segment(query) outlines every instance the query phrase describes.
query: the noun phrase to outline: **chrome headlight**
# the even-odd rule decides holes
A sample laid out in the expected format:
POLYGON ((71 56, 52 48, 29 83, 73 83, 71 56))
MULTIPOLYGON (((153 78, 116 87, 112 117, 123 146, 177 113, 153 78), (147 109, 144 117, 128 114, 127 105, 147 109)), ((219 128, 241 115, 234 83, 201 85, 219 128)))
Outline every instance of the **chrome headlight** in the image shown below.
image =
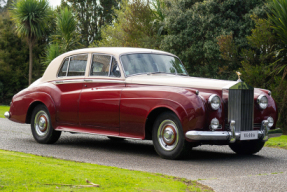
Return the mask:
POLYGON ((257 103, 258 103, 261 109, 266 109, 268 105, 268 100, 266 96, 264 95, 260 95, 257 99, 257 103))
POLYGON ((208 100, 209 103, 212 109, 215 110, 219 109, 221 101, 220 103, 220 99, 219 96, 218 96, 215 94, 214 94, 210 96, 208 100))
POLYGON ((274 120, 271 116, 267 118, 268 123, 268 127, 271 128, 274 124, 274 120))

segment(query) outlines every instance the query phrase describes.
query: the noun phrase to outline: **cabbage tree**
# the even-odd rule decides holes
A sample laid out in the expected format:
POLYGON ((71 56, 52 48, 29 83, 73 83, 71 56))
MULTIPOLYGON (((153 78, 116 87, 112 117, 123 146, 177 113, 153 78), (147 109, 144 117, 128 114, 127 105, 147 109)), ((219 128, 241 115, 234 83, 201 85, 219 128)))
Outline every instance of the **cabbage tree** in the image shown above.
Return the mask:
POLYGON ((46 28, 46 24, 47 20, 51 17, 51 11, 47 0, 17 0, 13 5, 11 11, 11 16, 15 23, 16 27, 16 31, 19 36, 26 38, 28 43, 29 49, 29 85, 31 84, 32 80, 33 55, 33 46, 37 39, 41 37, 44 33, 46 28))

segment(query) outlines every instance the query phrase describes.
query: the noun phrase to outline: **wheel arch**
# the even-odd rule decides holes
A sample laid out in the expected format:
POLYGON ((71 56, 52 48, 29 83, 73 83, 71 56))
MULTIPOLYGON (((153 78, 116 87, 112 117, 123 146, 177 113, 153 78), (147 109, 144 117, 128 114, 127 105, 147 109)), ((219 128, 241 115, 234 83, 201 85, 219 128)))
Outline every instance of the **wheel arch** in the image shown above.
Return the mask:
POLYGON ((33 111, 37 105, 38 105, 42 104, 46 106, 43 102, 39 101, 33 101, 35 102, 31 103, 28 109, 25 122, 26 124, 30 124, 31 123, 31 119, 33 111))
POLYGON ((56 122, 55 116, 56 112, 56 108, 53 100, 49 94, 42 92, 37 92, 39 93, 34 93, 28 96, 31 98, 35 98, 37 99, 33 99, 32 102, 30 102, 28 109, 26 113, 26 116, 25 123, 29 124, 31 123, 31 119, 33 111, 35 108, 37 106, 41 104, 45 106, 48 110, 51 120, 52 126, 54 127, 57 125, 55 124, 56 122), (35 96, 36 95, 38 96, 35 96))
POLYGON ((154 108, 148 115, 146 119, 145 128, 145 139, 147 140, 151 140, 152 138, 152 133, 153 125, 155 121, 159 115, 165 112, 171 112, 173 113, 180 119, 179 115, 174 111, 171 109, 170 108, 161 106, 161 107, 154 108))

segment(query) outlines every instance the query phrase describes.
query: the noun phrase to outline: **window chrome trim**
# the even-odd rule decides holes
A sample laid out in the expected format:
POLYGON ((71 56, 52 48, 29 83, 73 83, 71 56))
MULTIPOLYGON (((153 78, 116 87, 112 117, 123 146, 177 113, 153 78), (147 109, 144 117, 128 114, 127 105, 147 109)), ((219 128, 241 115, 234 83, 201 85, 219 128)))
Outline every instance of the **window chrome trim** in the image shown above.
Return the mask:
MULTIPOLYGON (((125 79, 127 77, 129 77, 142 74, 149 74, 147 73, 139 73, 131 75, 126 75, 124 67, 122 61, 121 57, 125 55, 138 54, 147 54, 162 55, 170 56, 174 57, 178 59, 182 65, 187 76, 189 76, 188 72, 187 72, 183 63, 178 56, 172 54, 166 53, 161 53, 145 52, 132 52, 128 53, 123 53, 119 55, 119 58, 120 62, 124 75, 125 79)), ((166 74, 177 75, 177 73, 175 74, 170 73, 166 73, 166 74)))
POLYGON ((125 80, 108 79, 75 79, 73 80, 57 80, 52 82, 55 84, 60 84, 75 83, 124 83, 122 84, 126 83, 125 80))
POLYGON ((84 82, 87 83, 126 83, 125 80, 108 79, 85 79, 84 82))
POLYGON ((69 79, 67 80, 58 80, 54 81, 55 84, 59 84, 74 83, 84 83, 85 82, 84 79, 75 79, 71 80, 69 79))

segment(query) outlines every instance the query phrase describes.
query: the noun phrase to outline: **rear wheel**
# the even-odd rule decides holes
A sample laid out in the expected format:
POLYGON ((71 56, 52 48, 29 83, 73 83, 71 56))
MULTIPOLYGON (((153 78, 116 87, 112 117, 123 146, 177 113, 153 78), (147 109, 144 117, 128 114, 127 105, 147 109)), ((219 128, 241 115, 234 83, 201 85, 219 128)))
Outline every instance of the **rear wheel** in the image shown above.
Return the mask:
POLYGON ((48 109, 47 110, 46 106, 41 104, 41 105, 36 106, 34 110, 33 111, 31 119, 31 130, 34 138, 38 143, 47 144, 51 144, 56 142, 59 138, 61 134, 61 132, 59 131, 55 131, 52 126, 51 123, 51 121, 48 109))
POLYGON ((191 150, 191 145, 185 139, 181 124, 178 118, 174 113, 170 112, 165 112, 160 115, 159 116, 156 120, 153 127, 152 136, 154 147, 159 156, 160 156, 165 159, 178 159, 182 158, 187 155, 188 151, 191 150))
POLYGON ((254 154, 260 151, 263 147, 265 143, 261 140, 251 140, 249 141, 241 141, 237 143, 235 143, 229 144, 229 146, 234 152, 238 154, 242 154, 249 155, 254 154))

